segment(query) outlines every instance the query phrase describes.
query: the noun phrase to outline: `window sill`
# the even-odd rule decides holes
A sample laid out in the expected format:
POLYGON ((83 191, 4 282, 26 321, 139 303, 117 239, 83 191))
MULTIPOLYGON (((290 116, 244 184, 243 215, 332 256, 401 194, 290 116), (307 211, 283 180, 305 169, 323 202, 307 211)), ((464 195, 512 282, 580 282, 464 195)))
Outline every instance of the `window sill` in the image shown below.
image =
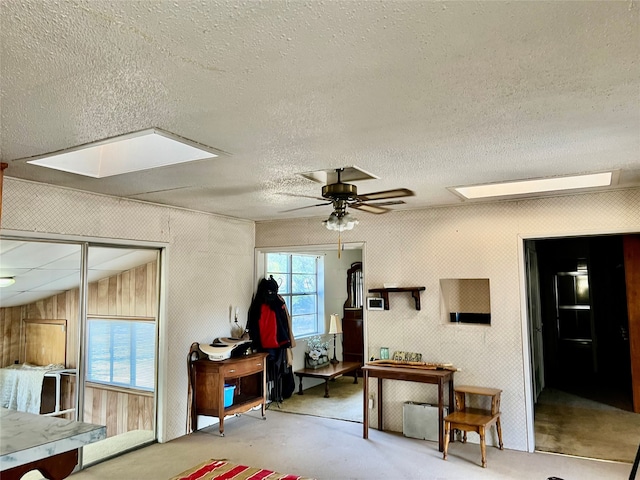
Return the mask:
POLYGON ((129 394, 133 394, 141 396, 147 396, 152 397, 155 393, 152 391, 131 388, 111 385, 99 383, 91 382, 86 382, 84 387, 90 388, 112 391, 129 394))

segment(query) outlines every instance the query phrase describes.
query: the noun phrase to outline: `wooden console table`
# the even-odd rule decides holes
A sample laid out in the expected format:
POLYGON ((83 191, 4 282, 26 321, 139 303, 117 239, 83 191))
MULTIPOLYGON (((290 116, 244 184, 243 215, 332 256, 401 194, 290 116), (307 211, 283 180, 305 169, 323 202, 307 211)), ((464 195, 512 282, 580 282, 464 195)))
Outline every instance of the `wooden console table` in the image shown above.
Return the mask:
POLYGON ((325 380, 325 393, 324 398, 330 398, 328 382, 333 379, 339 376, 350 372, 354 372, 354 384, 357 384, 357 370, 361 367, 361 363, 357 362, 339 362, 336 364, 330 364, 324 367, 313 369, 307 368, 294 372, 299 378, 299 389, 298 394, 303 396, 302 378, 305 377, 319 378, 325 380))
POLYGON ((265 419, 266 395, 266 361, 267 353, 257 353, 251 355, 220 361, 213 361, 206 359, 197 359, 190 364, 192 386, 193 390, 191 412, 191 429, 197 429, 197 415, 202 415, 218 417, 220 435, 224 437, 224 416, 245 412, 254 407, 261 405, 262 418, 265 419), (236 386, 234 393, 233 402, 230 406, 224 408, 224 384, 232 384, 236 386))
POLYGON ((377 401, 378 415, 378 430, 383 431, 383 379, 409 381, 438 385, 438 431, 439 451, 444 451, 444 385, 448 384, 449 413, 454 411, 454 384, 453 380, 454 372, 450 370, 435 370, 390 366, 383 366, 366 364, 362 369, 364 376, 363 401, 363 438, 368 439, 369 417, 369 399, 368 380, 370 376, 378 379, 378 397, 377 401))

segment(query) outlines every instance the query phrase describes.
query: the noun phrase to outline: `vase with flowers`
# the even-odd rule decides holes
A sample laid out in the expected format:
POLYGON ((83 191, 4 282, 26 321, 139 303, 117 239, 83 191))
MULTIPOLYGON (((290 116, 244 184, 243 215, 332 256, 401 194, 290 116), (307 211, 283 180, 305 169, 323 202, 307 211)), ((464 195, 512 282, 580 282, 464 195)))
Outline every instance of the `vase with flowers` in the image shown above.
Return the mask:
POLYGON ((330 342, 322 339, 323 338, 318 335, 307 338, 307 348, 305 354, 305 367, 308 368, 315 369, 323 367, 330 363, 328 352, 330 342))

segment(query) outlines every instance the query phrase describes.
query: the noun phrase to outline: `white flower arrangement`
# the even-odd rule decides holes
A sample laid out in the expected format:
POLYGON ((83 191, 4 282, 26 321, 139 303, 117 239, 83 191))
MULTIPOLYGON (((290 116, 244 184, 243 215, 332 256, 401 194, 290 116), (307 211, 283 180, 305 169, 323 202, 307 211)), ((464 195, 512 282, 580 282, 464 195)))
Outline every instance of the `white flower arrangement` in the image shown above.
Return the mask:
POLYGON ((328 350, 330 343, 329 341, 323 341, 321 336, 318 335, 307 338, 307 350, 306 350, 308 357, 313 360, 317 360, 324 356, 328 356, 328 350))

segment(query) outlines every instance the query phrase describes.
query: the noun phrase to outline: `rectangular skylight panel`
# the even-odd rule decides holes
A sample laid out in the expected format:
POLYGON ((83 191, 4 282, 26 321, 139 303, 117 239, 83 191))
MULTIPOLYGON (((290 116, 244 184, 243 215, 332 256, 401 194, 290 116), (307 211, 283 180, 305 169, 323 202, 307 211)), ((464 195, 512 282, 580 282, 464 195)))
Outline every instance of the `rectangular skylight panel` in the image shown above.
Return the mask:
POLYGON ((27 162, 32 164, 96 178, 100 178, 209 158, 219 156, 213 150, 182 138, 156 129, 150 129, 125 135, 74 148, 34 159, 27 162))
POLYGON ((603 172, 594 174, 537 179, 500 183, 479 185, 453 188, 453 189, 466 198, 472 199, 530 194, 588 188, 611 185, 612 177, 612 172, 603 172))

